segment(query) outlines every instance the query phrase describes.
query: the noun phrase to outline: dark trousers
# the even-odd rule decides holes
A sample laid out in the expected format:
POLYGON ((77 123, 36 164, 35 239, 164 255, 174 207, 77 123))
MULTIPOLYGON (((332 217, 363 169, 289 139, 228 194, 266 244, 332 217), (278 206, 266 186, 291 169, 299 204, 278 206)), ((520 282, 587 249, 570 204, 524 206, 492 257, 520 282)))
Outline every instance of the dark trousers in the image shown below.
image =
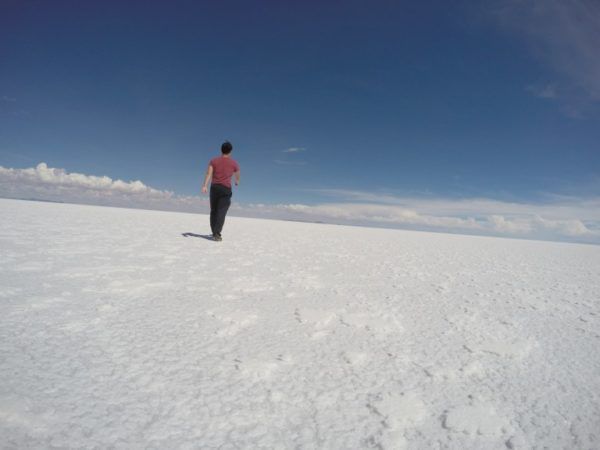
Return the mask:
POLYGON ((211 209, 210 216, 210 224, 213 235, 220 235, 224 224, 226 215, 231 203, 232 191, 230 187, 218 184, 212 184, 210 190, 210 205, 211 209))

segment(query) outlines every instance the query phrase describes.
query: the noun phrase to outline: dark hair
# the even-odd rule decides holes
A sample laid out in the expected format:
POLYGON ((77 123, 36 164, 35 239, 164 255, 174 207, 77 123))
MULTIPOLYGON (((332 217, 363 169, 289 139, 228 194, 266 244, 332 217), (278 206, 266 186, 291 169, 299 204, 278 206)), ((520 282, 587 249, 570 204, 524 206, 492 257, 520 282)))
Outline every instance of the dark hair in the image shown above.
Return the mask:
POLYGON ((222 144, 221 148, 221 152, 224 154, 230 154, 233 148, 232 144, 228 141, 226 141, 222 144))

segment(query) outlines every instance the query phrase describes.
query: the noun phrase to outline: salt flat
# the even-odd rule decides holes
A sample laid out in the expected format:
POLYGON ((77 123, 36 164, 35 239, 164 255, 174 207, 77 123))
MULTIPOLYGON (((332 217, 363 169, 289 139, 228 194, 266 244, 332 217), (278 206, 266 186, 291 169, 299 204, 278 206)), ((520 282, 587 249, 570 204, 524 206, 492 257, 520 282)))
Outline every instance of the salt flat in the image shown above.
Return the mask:
POLYGON ((600 247, 596 246, 262 220, 228 217, 222 243, 216 243, 198 236, 208 234, 207 217, 202 215, 4 200, 0 204, 0 448, 328 448, 443 449, 600 448, 600 247))

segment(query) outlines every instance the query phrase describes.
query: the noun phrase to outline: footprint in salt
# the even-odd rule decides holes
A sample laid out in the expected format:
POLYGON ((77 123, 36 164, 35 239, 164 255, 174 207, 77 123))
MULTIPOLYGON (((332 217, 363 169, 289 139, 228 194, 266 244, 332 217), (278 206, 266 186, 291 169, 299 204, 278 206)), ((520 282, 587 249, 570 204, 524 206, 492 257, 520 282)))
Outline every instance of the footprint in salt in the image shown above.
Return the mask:
POLYGON ((287 354, 280 354, 274 359, 263 359, 257 358, 243 359, 235 359, 235 368, 241 372, 244 376, 253 380, 263 380, 271 378, 273 376, 287 365, 293 364, 293 359, 291 355, 287 354))
POLYGON ((502 357, 516 359, 524 359, 531 351, 535 347, 536 343, 531 341, 521 340, 494 340, 490 339, 482 342, 471 344, 465 344, 464 348, 471 353, 480 352, 502 357))
POLYGON ((236 367, 243 375, 254 380, 269 379, 278 369, 280 365, 273 361, 253 360, 245 360, 243 361, 237 362, 236 367))
POLYGON ((368 409, 374 414, 380 418, 383 429, 383 435, 380 443, 385 447, 398 448, 402 448, 407 445, 405 437, 405 430, 416 427, 425 420, 428 414, 427 407, 418 394, 411 392, 389 392, 384 394, 380 394, 377 399, 367 404, 368 409))
POLYGON ((105 313, 114 312, 117 308, 111 303, 105 303, 96 307, 97 311, 100 313, 105 313))
POLYGON ((353 365, 351 366, 359 367, 363 366, 367 363, 369 359, 369 355, 367 353, 354 351, 345 351, 340 354, 342 360, 348 364, 353 365))
POLYGON ((326 310, 304 308, 302 309, 297 309, 295 312, 295 316, 297 321, 303 324, 309 324, 317 328, 324 328, 328 326, 333 323, 336 316, 335 312, 326 310))
POLYGON ((346 313, 340 318, 340 322, 344 325, 366 330, 377 336, 385 336, 391 333, 403 331, 403 328, 399 320, 393 316, 380 316, 367 313, 346 313))
POLYGON ((219 337, 228 337, 236 335, 243 330, 258 322, 258 317, 259 316, 249 311, 237 310, 235 311, 229 311, 222 313, 211 311, 207 311, 207 315, 220 321, 224 326, 218 330, 214 333, 219 337))
POLYGON ((444 413, 442 417, 442 427, 450 431, 465 434, 472 437, 478 436, 484 436, 497 438, 507 434, 510 430, 510 426, 508 420, 497 413, 493 406, 488 404, 473 404, 453 407, 444 413))
POLYGON ((301 309, 296 309, 294 314, 296 321, 300 323, 300 324, 311 325, 315 331, 309 337, 314 340, 318 340, 328 336, 335 332, 330 328, 334 323, 337 316, 335 312, 326 310, 303 308, 301 309))

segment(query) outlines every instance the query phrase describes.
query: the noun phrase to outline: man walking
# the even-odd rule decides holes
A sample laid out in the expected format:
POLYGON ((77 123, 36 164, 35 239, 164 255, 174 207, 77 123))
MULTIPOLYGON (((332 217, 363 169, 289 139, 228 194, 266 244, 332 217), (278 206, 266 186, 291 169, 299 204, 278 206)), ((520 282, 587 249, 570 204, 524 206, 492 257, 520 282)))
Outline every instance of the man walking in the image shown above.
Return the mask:
POLYGON ((238 185, 240 180, 240 171, 238 163, 230 157, 233 147, 230 142, 226 141, 221 145, 221 150, 222 156, 214 158, 210 161, 202 188, 202 193, 207 193, 208 189, 208 184, 212 177, 212 182, 210 188, 210 223, 213 239, 216 241, 222 241, 221 234, 227 212, 230 206, 232 194, 231 183, 231 177, 235 175, 235 184, 238 185))

